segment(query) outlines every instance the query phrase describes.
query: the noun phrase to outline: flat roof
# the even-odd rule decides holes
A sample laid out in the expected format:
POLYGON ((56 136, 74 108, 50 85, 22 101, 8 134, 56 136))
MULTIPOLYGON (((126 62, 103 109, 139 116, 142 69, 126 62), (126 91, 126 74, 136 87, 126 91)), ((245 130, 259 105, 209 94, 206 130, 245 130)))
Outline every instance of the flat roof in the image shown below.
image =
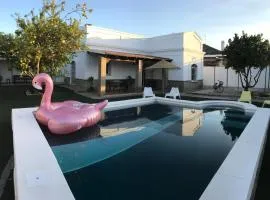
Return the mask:
POLYGON ((114 57, 123 57, 137 59, 142 59, 157 60, 161 60, 172 61, 172 59, 171 58, 161 57, 150 55, 134 53, 126 52, 122 52, 107 50, 96 50, 92 49, 94 50, 89 50, 86 52, 91 53, 102 55, 114 57))

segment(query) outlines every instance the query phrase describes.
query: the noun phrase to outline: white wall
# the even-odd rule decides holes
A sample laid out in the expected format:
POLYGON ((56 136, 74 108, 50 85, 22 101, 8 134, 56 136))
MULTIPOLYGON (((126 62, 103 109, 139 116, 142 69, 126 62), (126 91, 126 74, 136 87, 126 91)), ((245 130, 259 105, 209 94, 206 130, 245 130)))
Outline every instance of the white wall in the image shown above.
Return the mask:
MULTIPOLYGON (((94 77, 95 80, 98 79, 99 58, 97 55, 89 53, 83 52, 79 52, 74 58, 76 69, 76 78, 79 79, 85 80, 89 78, 90 76, 94 77)), ((120 62, 112 61, 110 62, 111 68, 111 75, 107 76, 106 78, 107 80, 116 79, 125 79, 129 76, 133 77, 131 78, 136 78, 136 71, 137 65, 131 63, 125 62, 120 62)), ((71 70, 71 66, 70 64, 65 67, 67 73, 66 74, 67 77, 70 77, 71 70)))
POLYGON ((9 71, 8 64, 5 60, 0 60, 0 75, 3 76, 2 82, 6 82, 6 78, 7 79, 11 80, 9 81, 12 82, 12 76, 14 75, 18 75, 20 74, 18 70, 14 69, 10 70, 9 71))
MULTIPOLYGON (((142 38, 137 35, 132 36, 127 33, 114 31, 109 29, 104 29, 91 26, 87 26, 88 34, 89 35, 86 43, 91 49, 96 50, 100 50, 115 51, 133 53, 163 57, 172 59, 174 64, 175 64, 181 69, 169 70, 168 75, 168 79, 171 80, 187 81, 191 80, 191 64, 197 64, 198 68, 197 75, 197 80, 203 80, 203 58, 204 54, 202 50, 202 41, 200 37, 194 32, 177 33, 166 35, 149 38, 142 38), (130 39, 131 36, 134 39, 130 39)), ((161 76, 161 72, 153 72, 157 74, 149 74, 146 76, 157 76, 158 80, 161 76)), ((79 72, 79 76, 81 77, 79 72)))
POLYGON ((202 40, 198 35, 197 33, 193 32, 186 32, 182 33, 184 34, 183 40, 184 48, 187 49, 198 51, 201 53, 202 49, 202 40))
POLYGON ((149 53, 153 54, 161 52, 175 51, 176 50, 181 51, 183 47, 183 33, 173 33, 175 34, 171 34, 160 36, 158 36, 150 38, 145 39, 145 51, 149 52, 149 53))
POLYGON ((86 28, 85 26, 87 33, 87 38, 91 38, 108 39, 124 39, 139 38, 143 38, 144 36, 137 34, 135 34, 124 32, 111 29, 103 28, 90 25, 86 25, 86 28))
POLYGON ((8 63, 7 65, 6 61, 2 60, 0 60, 0 75, 3 77, 2 82, 4 82, 7 80, 5 79, 10 79, 11 82, 12 80, 12 72, 8 70, 8 63))
POLYGON ((93 39, 91 38, 87 40, 86 45, 90 47, 90 49, 97 50, 103 50, 112 51, 125 52, 143 54, 147 54, 145 47, 145 40, 143 39, 119 39, 93 39))
POLYGON ((204 66, 204 70, 203 75, 204 73, 203 85, 206 86, 213 86, 214 82, 214 69, 215 68, 211 67, 204 66))
MULTIPOLYGON (((216 82, 219 80, 224 82, 224 86, 233 87, 238 87, 238 76, 233 69, 228 69, 228 83, 227 80, 227 69, 224 68, 226 67, 215 67, 215 80, 216 82)), ((214 82, 214 67, 210 67, 205 66, 204 69, 204 80, 203 82, 204 86, 213 86, 214 82)), ((269 75, 269 66, 267 69, 263 70, 260 76, 260 78, 255 88, 265 88, 265 74, 266 76, 266 88, 268 87, 269 75)), ((252 70, 253 73, 251 74, 256 74, 257 70, 255 69, 252 70)), ((241 87, 241 82, 239 78, 239 87, 241 87)))
POLYGON ((195 32, 185 32, 183 36, 183 47, 184 51, 183 52, 183 60, 182 79, 183 81, 187 81, 191 80, 191 66, 194 64, 198 65, 197 66, 197 75, 196 80, 202 80, 203 78, 203 58, 204 54, 202 50, 202 41, 199 37, 195 32))
MULTIPOLYGON (((160 57, 170 58, 173 59, 172 63, 173 63, 180 68, 183 64, 183 48, 182 50, 183 44, 183 33, 176 33, 178 34, 173 34, 161 36, 159 36, 147 39, 145 43, 146 44, 146 48, 149 52, 149 54, 160 57)), ((179 68, 174 70, 168 70, 168 80, 181 80, 183 79, 182 72, 179 68)), ((162 79, 162 73, 160 69, 159 71, 153 72, 152 78, 155 79, 162 79)))
POLYGON ((136 73, 137 65, 135 64, 130 63, 126 62, 121 62, 111 61, 110 66, 111 64, 111 75, 106 77, 107 80, 120 79, 127 79, 128 76, 130 76, 135 79, 136 77, 136 73))
MULTIPOLYGON (((85 80, 89 78, 91 76, 95 78, 93 79, 98 79, 98 71, 99 61, 98 56, 96 56, 92 54, 91 55, 86 52, 80 52, 78 53, 77 53, 73 60, 75 61, 76 74, 76 78, 85 80)), ((71 65, 67 65, 66 69, 69 71, 69 75, 70 77, 71 69, 71 65)))

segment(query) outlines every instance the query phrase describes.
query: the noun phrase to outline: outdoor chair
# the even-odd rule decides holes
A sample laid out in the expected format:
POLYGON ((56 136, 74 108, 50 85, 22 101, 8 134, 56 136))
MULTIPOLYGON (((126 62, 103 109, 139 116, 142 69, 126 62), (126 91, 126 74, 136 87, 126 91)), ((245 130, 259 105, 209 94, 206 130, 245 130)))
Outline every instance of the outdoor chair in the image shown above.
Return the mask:
POLYGON ((238 101, 242 102, 246 102, 251 103, 252 98, 251 97, 251 92, 249 91, 242 91, 241 95, 238 101))
POLYGON ((144 87, 143 96, 143 98, 150 97, 155 97, 155 93, 154 95, 153 91, 151 87, 144 87))
POLYGON ((180 100, 180 97, 181 99, 179 89, 175 87, 172 87, 170 91, 170 92, 165 94, 165 98, 170 97, 174 99, 176 99, 178 96, 180 100))
POLYGON ((270 100, 265 100, 263 103, 262 107, 264 107, 266 105, 270 105, 270 100))

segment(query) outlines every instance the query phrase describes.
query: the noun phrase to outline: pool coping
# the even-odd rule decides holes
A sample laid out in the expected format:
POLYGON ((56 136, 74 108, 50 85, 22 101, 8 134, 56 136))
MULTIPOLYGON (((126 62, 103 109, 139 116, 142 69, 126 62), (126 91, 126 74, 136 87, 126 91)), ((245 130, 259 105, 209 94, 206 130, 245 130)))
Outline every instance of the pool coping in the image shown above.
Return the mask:
MULTIPOLYGON (((156 103, 168 105, 176 105, 190 108, 201 109, 208 107, 231 107, 241 109, 250 114, 254 114, 252 118, 242 134, 216 173, 200 198, 202 200, 228 199, 233 200, 249 199, 251 195, 255 178, 264 144, 270 116, 270 109, 266 109, 258 108, 254 105, 232 101, 200 101, 196 102, 183 100, 167 99, 160 97, 152 97, 110 102, 104 110, 105 112, 133 107, 137 107, 156 103), (241 166, 244 168, 236 167, 233 166, 241 166), (252 153, 248 152, 252 149, 252 153)), ((12 110, 12 121, 14 149, 14 178, 15 198, 21 200, 31 200, 42 199, 61 200, 59 199, 71 200, 75 199, 69 187, 51 148, 48 143, 32 113, 38 108, 22 108, 12 110)))

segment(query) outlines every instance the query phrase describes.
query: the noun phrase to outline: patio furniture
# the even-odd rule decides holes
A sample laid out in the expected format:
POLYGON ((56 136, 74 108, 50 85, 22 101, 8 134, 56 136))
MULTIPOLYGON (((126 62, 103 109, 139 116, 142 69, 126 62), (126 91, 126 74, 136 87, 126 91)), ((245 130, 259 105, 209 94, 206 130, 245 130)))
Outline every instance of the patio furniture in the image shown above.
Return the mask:
POLYGON ((145 70, 162 70, 162 90, 164 94, 165 91, 166 86, 167 88, 168 82, 168 71, 172 69, 179 69, 178 66, 173 63, 163 59, 162 60, 149 67, 145 68, 145 70))
POLYGON ((173 97, 171 98, 176 99, 178 96, 180 100, 180 97, 181 99, 179 89, 175 87, 172 87, 170 91, 170 92, 165 94, 165 98, 169 97, 173 97))
POLYGON ((153 91, 151 87, 144 87, 143 98, 151 97, 155 97, 155 93, 154 95, 153 91))
POLYGON ((241 95, 238 101, 242 102, 246 102, 251 103, 251 99, 252 101, 251 96, 251 92, 249 91, 242 91, 241 95))
POLYGON ((24 84, 31 83, 32 82, 32 78, 29 76, 14 75, 13 76, 13 83, 15 84, 19 83, 20 84, 24 84))
POLYGON ((270 100, 265 100, 263 103, 262 107, 264 107, 266 105, 270 105, 270 100))

